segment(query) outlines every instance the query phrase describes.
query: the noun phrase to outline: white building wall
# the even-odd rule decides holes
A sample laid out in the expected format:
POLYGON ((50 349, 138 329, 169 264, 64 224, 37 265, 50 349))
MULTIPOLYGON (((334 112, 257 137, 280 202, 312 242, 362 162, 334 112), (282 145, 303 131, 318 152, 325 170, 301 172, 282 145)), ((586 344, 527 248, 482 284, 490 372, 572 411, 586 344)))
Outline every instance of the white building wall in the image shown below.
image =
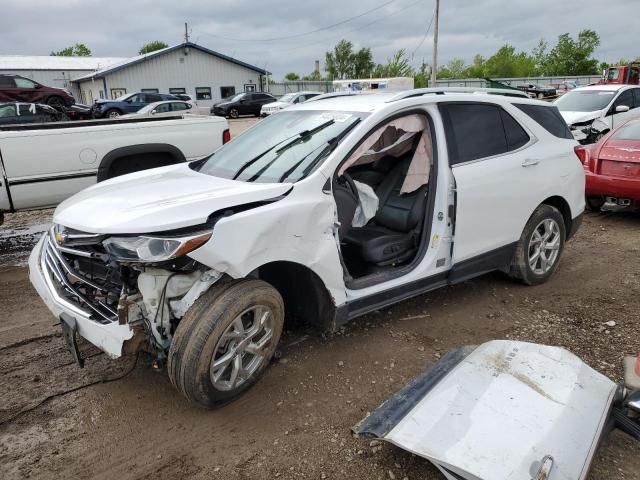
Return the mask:
MULTIPOLYGON (((159 93, 169 93, 169 88, 182 88, 198 102, 199 107, 209 107, 215 102, 221 100, 221 92, 220 87, 229 86, 235 87, 236 93, 245 91, 245 87, 251 85, 255 86, 255 91, 260 91, 260 73, 195 49, 191 47, 186 55, 184 49, 176 50, 125 68, 119 71, 107 75, 106 79, 108 92, 106 97, 111 98, 116 94, 136 92, 146 89, 158 89, 159 93), (211 100, 196 99, 196 87, 207 87, 211 89, 211 100)), ((93 81, 92 88, 94 93, 104 88, 93 81)), ((87 82, 82 82, 81 87, 83 92, 88 90, 87 82)))

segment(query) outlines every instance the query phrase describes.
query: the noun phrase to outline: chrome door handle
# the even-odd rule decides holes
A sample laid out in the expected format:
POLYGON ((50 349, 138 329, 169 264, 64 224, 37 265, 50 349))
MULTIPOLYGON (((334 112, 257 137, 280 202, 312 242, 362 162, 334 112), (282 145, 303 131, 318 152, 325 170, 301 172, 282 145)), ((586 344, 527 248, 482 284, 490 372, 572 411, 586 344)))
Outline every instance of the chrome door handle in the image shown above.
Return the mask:
POLYGON ((520 165, 523 167, 527 167, 536 165, 540 162, 539 161, 538 159, 527 159, 520 165))

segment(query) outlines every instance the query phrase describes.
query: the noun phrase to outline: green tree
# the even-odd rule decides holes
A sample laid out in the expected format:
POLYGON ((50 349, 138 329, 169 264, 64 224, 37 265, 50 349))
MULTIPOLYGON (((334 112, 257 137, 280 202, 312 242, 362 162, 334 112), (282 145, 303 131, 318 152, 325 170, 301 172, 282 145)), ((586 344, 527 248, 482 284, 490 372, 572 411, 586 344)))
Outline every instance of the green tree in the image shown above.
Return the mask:
POLYGON ((353 54, 353 78, 366 78, 370 77, 375 67, 375 64, 373 60, 372 53, 370 48, 362 48, 353 54))
POLYGON ((294 72, 288 72, 284 77, 285 80, 290 81, 295 81, 300 80, 300 78, 298 74, 294 72))
POLYGON ((525 77, 537 75, 538 71, 535 64, 535 59, 531 56, 524 52, 517 53, 514 47, 506 43, 492 56, 484 63, 484 75, 491 77, 525 77))
POLYGON ((430 74, 430 70, 426 63, 425 64, 424 59, 416 72, 414 78, 414 88, 424 88, 428 87, 430 74))
POLYGON ((464 74, 465 78, 485 78, 485 58, 478 54, 474 56, 473 63, 469 66, 467 68, 464 74))
POLYGON ((149 53, 158 50, 163 49, 168 47, 168 44, 158 40, 157 40, 146 43, 142 46, 139 51, 140 55, 149 53))
POLYGON ((354 71, 353 67, 354 55, 352 42, 343 39, 334 47, 333 51, 326 52, 325 57, 325 69, 328 73, 331 79, 344 79, 353 75, 354 71))
POLYGON ((557 44, 553 47, 545 59, 542 70, 545 75, 582 75, 597 74, 599 71, 599 63, 597 59, 592 58, 594 51, 600 44, 600 39, 598 35, 594 30, 586 29, 579 32, 576 40, 572 39, 569 33, 565 33, 559 36, 557 44))
POLYGON ((454 58, 447 63, 446 68, 450 74, 450 78, 457 79, 464 78, 467 68, 465 61, 461 58, 454 58))
POLYGON ((387 60, 387 64, 382 69, 383 77, 410 77, 414 76, 414 71, 410 64, 408 57, 407 57, 405 48, 396 51, 392 57, 387 60))
POLYGON ((87 57, 91 56, 92 52, 85 44, 81 43, 76 43, 75 45, 67 47, 57 52, 52 51, 50 54, 52 56, 72 56, 87 57))
POLYGON ((309 81, 320 81, 324 80, 320 72, 321 71, 315 70, 314 71, 307 75, 303 76, 302 80, 309 81))

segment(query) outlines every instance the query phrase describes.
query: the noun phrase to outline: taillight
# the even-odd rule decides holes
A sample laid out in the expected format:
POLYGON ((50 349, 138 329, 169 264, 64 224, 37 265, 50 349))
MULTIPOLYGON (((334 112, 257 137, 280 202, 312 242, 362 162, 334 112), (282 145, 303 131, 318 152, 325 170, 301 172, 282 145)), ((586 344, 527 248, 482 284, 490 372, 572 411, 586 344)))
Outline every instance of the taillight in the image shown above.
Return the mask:
POLYGON ((588 168, 590 163, 590 149, 586 148, 583 146, 575 146, 574 150, 581 163, 583 164, 585 168, 588 168))
POLYGON ((228 143, 231 139, 230 129, 225 129, 223 132, 222 139, 222 143, 224 144, 228 143))

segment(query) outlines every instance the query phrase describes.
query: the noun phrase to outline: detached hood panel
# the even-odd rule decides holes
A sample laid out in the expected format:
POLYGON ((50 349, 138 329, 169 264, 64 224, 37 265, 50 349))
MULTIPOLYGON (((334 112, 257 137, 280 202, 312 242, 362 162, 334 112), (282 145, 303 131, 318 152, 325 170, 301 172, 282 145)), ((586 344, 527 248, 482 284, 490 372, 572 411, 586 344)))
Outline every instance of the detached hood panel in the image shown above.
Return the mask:
POLYGON ((560 112, 565 121, 570 126, 576 123, 586 122, 600 117, 600 111, 592 112, 584 112, 564 111, 560 112))
POLYGON ((585 478, 609 414, 616 388, 612 381, 590 368, 574 355, 561 348, 509 341, 492 341, 476 347, 465 347, 450 353, 363 420, 354 430, 359 434, 380 438, 432 461, 449 480, 528 480, 534 478, 553 480, 581 480, 585 478), (536 476, 541 468, 548 468, 548 476, 536 476))
POLYGON ((59 205, 54 216, 54 222, 85 232, 110 234, 127 233, 137 234, 169 230, 201 224, 215 211, 239 205, 267 200, 283 195, 292 188, 291 184, 263 184, 234 181, 203 174, 190 170, 188 163, 134 173, 97 184, 69 198, 59 205))

